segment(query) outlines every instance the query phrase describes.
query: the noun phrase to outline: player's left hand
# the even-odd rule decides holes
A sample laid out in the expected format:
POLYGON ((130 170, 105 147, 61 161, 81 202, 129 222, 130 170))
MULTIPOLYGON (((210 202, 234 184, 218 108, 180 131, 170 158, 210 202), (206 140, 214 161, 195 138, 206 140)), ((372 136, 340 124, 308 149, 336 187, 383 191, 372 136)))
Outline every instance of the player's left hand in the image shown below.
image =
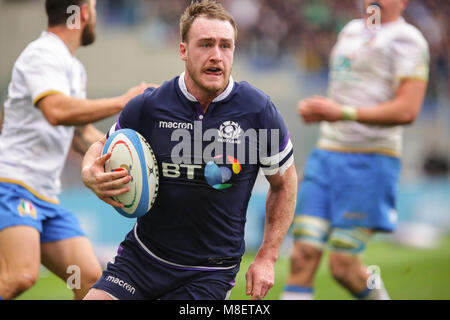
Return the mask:
POLYGON ((316 122, 325 121, 333 122, 341 120, 342 116, 342 106, 334 101, 328 98, 319 96, 315 96, 312 98, 302 100, 298 103, 298 107, 297 112, 303 119, 305 123, 312 123, 316 122))
POLYGON ((254 261, 250 266, 246 274, 246 295, 251 295, 251 300, 260 300, 264 298, 268 292, 274 285, 274 263, 270 260, 256 257, 254 261))

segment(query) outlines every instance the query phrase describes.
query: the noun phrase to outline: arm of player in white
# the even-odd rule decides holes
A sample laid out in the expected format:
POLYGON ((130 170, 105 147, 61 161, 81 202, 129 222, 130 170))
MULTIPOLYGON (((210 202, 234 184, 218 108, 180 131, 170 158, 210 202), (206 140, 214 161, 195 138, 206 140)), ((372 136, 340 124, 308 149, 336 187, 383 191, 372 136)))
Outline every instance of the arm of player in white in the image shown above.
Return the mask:
POLYGON ((357 109, 357 121, 359 122, 377 124, 409 124, 413 123, 419 114, 425 97, 427 86, 427 82, 422 80, 404 80, 399 86, 396 95, 394 99, 373 107, 357 109))
POLYGON ((281 176, 280 173, 266 177, 270 184, 270 186, 266 201, 266 210, 264 234, 261 246, 253 262, 250 266, 246 274, 246 294, 251 296, 252 299, 263 299, 274 283, 274 265, 278 257, 279 250, 292 222, 296 204, 297 182, 297 176, 294 163, 281 176))
POLYGON ((0 133, 1 135, 4 120, 4 107, 0 113, 0 133))
POLYGON ((347 106, 343 106, 330 99, 323 97, 316 97, 300 101, 298 107, 298 112, 306 123, 310 123, 324 121, 332 122, 342 120, 353 120, 358 122, 374 124, 389 125, 401 125, 413 123, 419 114, 425 95, 427 86, 427 82, 422 80, 405 80, 400 83, 394 98, 385 102, 371 107, 357 108, 353 119, 345 119, 344 110, 347 106))
POLYGON ((51 94, 43 98, 37 102, 37 106, 40 108, 48 122, 52 125, 78 126, 92 123, 118 113, 123 109, 127 102, 138 95, 143 93, 148 86, 147 84, 143 83, 141 85, 131 88, 124 94, 118 97, 99 99, 82 99, 68 96, 58 93, 51 94))
POLYGON ((110 197, 123 194, 129 191, 129 186, 124 187, 123 185, 127 184, 131 178, 126 170, 111 172, 104 172, 104 164, 111 156, 110 152, 102 156, 102 151, 106 140, 106 136, 100 140, 91 145, 84 157, 82 163, 82 170, 81 174, 83 183, 97 195, 100 199, 109 204, 116 207, 123 208, 123 204, 119 203, 110 197))
POLYGON ((98 130, 91 124, 86 124, 88 125, 80 126, 76 127, 75 130, 72 145, 73 150, 77 152, 83 156, 87 151, 90 146, 97 141, 102 139, 105 134, 98 130))

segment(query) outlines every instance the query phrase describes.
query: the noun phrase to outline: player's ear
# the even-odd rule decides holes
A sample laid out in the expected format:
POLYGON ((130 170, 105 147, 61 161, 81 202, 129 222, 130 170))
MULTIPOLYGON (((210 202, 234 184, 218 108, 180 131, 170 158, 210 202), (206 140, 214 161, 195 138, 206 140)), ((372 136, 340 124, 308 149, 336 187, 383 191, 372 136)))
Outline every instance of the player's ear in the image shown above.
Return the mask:
POLYGON ((181 58, 183 61, 187 61, 187 43, 183 42, 181 42, 180 45, 180 54, 181 58))
POLYGON ((90 2, 88 1, 84 3, 83 3, 80 8, 81 20, 82 23, 85 23, 89 21, 91 12, 90 11, 90 6, 89 8, 90 2))
POLYGON ((409 0, 402 0, 403 4, 403 10, 405 10, 409 3, 409 0))

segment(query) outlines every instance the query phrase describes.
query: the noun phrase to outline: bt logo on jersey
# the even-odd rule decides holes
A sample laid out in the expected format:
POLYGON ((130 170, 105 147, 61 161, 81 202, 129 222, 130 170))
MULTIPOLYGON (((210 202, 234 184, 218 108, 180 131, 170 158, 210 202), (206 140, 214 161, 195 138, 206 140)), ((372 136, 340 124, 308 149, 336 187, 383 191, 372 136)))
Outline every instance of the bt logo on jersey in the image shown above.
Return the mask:
MULTIPOLYGON (((208 184, 215 189, 220 190, 227 189, 233 185, 229 182, 234 174, 237 175, 242 171, 242 167, 238 160, 231 156, 225 156, 220 155, 215 157, 214 156, 214 161, 209 161, 204 168, 204 176, 208 184), (226 166, 219 166, 216 162, 221 164, 225 157, 231 165, 231 169, 226 166)), ((162 173, 163 177, 172 178, 180 178, 184 172, 187 179, 194 180, 197 172, 198 175, 200 171, 195 171, 203 169, 203 165, 181 164, 168 163, 162 162, 162 173)))
MULTIPOLYGON (((229 188, 233 185, 227 182, 232 178, 233 173, 237 175, 242 171, 242 167, 238 160, 231 156, 227 156, 227 160, 232 164, 231 170, 225 166, 220 167, 213 161, 208 162, 205 168, 204 174, 205 178, 209 185, 216 189, 221 190, 229 188)), ((215 159, 222 159, 223 155, 215 156, 215 159)))

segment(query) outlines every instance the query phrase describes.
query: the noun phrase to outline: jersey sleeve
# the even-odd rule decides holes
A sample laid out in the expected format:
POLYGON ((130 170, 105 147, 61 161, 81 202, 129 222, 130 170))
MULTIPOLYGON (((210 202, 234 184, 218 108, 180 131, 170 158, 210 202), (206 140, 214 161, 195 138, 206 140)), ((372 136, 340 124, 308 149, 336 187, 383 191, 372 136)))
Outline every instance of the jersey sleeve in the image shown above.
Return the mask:
POLYGON ((429 50, 427 42, 421 35, 414 32, 409 33, 411 34, 402 34, 395 38, 393 49, 393 59, 396 84, 398 85, 401 81, 410 79, 428 81, 429 65, 429 50))
POLYGON ((111 127, 107 134, 108 139, 110 135, 119 130, 127 128, 130 129, 137 130, 139 126, 139 122, 142 108, 144 101, 144 95, 139 95, 132 99, 127 103, 122 111, 119 115, 117 122, 111 127))
POLYGON ((118 130, 126 128, 136 130, 134 131, 139 131, 141 120, 141 115, 144 103, 145 103, 145 96, 151 93, 156 88, 151 87, 146 89, 144 93, 130 100, 119 115, 117 122, 111 127, 107 134, 107 138, 108 137, 118 130))
POLYGON ((25 57, 21 65, 21 70, 34 105, 40 100, 46 96, 56 93, 64 94, 70 96, 71 92, 69 75, 61 59, 56 56, 43 51, 41 52, 37 51, 30 54, 25 57))
POLYGON ((262 127, 259 133, 259 164, 264 174, 268 176, 278 174, 283 175, 286 170, 294 163, 293 146, 290 138, 290 134, 281 116, 271 101, 269 101, 261 118, 262 123, 262 127))

